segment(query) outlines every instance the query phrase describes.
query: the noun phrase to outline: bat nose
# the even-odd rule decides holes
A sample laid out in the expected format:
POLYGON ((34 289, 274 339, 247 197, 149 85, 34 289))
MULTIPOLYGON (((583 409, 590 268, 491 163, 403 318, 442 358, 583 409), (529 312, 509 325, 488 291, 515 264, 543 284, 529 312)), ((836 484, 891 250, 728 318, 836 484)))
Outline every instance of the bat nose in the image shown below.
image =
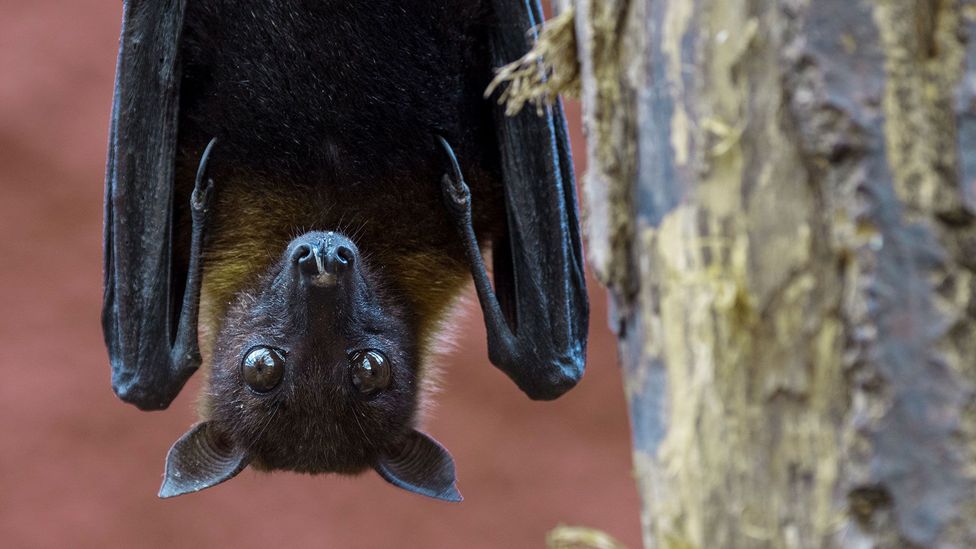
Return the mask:
POLYGON ((331 275, 337 275, 351 268, 355 261, 355 253, 351 247, 331 239, 327 239, 316 243, 303 243, 295 247, 292 257, 300 272, 306 277, 319 277, 331 275))

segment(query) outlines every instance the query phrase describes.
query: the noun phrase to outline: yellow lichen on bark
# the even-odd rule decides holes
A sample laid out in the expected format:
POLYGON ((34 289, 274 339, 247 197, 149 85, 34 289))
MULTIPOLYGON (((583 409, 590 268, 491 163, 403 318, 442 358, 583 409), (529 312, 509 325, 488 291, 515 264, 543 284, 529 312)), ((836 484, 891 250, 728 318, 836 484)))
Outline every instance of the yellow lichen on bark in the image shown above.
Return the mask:
POLYGON ((960 38, 961 10, 958 0, 876 0, 874 14, 886 59, 885 68, 887 80, 884 93, 885 139, 889 164, 899 197, 903 200, 910 214, 956 218, 962 214, 965 207, 958 185, 958 163, 953 96, 962 74, 964 46, 960 38))
MULTIPOLYGON (((884 48, 886 83, 883 105, 885 121, 885 150, 896 191, 905 205, 904 215, 907 221, 932 232, 942 250, 934 250, 940 257, 929 269, 928 276, 933 292, 932 304, 943 318, 944 325, 932 352, 965 380, 976 380, 976 257, 976 205, 967 202, 960 167, 955 97, 964 73, 966 47, 963 27, 965 11, 974 9, 973 4, 954 0, 901 1, 876 0, 874 16, 884 48)), ((960 441, 967 440, 965 463, 976 464, 976 406, 968 406, 958 427, 960 441)), ((965 539, 970 517, 976 516, 976 499, 975 495, 967 504, 970 511, 958 513, 955 523, 949 525, 949 539, 965 539)), ((961 473, 976 480, 976 466, 961 473)))
POLYGON ((627 261, 627 251, 634 238, 632 191, 628 183, 636 177, 636 102, 634 72, 639 66, 639 53, 642 49, 640 26, 645 19, 643 2, 627 0, 580 0, 576 5, 576 34, 578 42, 582 101, 588 106, 584 118, 584 128, 592 143, 588 150, 588 170, 584 177, 584 223, 593 227, 588 232, 601 241, 587 248, 590 261, 598 277, 606 284, 624 289, 632 286, 630 279, 632 266, 627 261))
POLYGON ((590 258, 613 296, 628 399, 634 419, 635 470, 645 505, 642 517, 647 547, 973 546, 976 541, 976 383, 976 200, 974 152, 959 149, 976 141, 975 55, 964 34, 976 30, 971 0, 789 0, 665 0, 661 2, 577 0, 577 23, 590 156, 585 207, 589 209, 590 258))
MULTIPOLYGON (((841 298, 835 272, 816 207, 818 203, 801 158, 782 125, 783 95, 776 61, 777 43, 758 31, 776 23, 751 16, 747 2, 715 2, 692 18, 687 4, 669 3, 662 48, 672 63, 680 63, 689 31, 703 50, 698 89, 671 88, 677 106, 672 113, 671 135, 678 165, 685 159, 700 174, 688 202, 670 211, 657 228, 643 226, 640 279, 653 297, 643 301, 645 353, 666 363, 669 397, 667 434, 657 454, 641 470, 655 469, 654 501, 648 503, 656 544, 664 547, 811 546, 830 538, 842 518, 833 501, 838 464, 838 434, 835 419, 846 404, 833 398, 843 386, 841 325, 833 314, 841 298)), ((683 65, 666 69, 673 79, 688 68, 683 65)), ((628 391, 640 390, 639 380, 628 391)))
POLYGON ((575 9, 570 7, 534 30, 538 35, 535 45, 521 58, 496 70, 496 75, 485 91, 485 97, 490 97, 496 89, 503 88, 496 101, 506 106, 506 115, 515 115, 528 103, 534 105, 541 116, 543 106, 555 102, 559 95, 579 97, 580 86, 575 25, 575 9))

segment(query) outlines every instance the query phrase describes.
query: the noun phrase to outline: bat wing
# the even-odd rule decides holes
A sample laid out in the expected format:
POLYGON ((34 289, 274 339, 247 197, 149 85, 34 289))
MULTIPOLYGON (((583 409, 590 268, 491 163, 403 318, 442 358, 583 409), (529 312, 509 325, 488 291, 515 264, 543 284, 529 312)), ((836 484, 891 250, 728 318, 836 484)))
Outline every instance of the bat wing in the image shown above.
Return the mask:
MULTIPOLYGON (((172 258, 173 247, 174 181, 180 76, 178 55, 186 0, 139 2, 128 0, 123 5, 123 20, 111 122, 105 197, 103 330, 111 362, 113 388, 121 399, 144 409, 165 409, 200 363, 196 343, 196 312, 199 282, 185 272, 174 272, 172 258)), ((195 191, 195 205, 204 208, 210 193, 203 193, 195 191)), ((194 240, 199 240, 198 215, 194 207, 194 240)), ((198 261, 191 254, 191 271, 199 279, 198 261)))
MULTIPOLYGON (((490 359, 533 399, 554 399, 573 387, 583 374, 588 323, 588 307, 574 181, 564 115, 560 104, 545 108, 542 115, 528 109, 513 117, 506 116, 502 107, 496 107, 495 123, 507 213, 507 234, 493 243, 494 289, 489 280, 470 221, 470 195, 453 152, 446 140, 440 140, 453 165, 454 177, 444 177, 445 203, 457 222, 465 245, 486 324, 490 359)), ((496 23, 489 38, 493 66, 501 66, 519 58, 530 48, 533 39, 526 33, 541 22, 541 9, 536 0, 493 0, 496 23)))
MULTIPOLYGON (((521 351, 509 357, 511 363, 507 367, 518 371, 516 380, 531 397, 554 398, 573 386, 583 373, 588 325, 588 310, 574 176, 565 120, 561 103, 556 103, 539 114, 529 107, 516 116, 506 116, 502 106, 496 106, 495 116, 508 220, 507 242, 498 242, 493 248, 495 289, 521 351)), ((501 66, 519 58, 533 45, 535 28, 544 21, 538 0, 494 0, 497 26, 491 39, 492 66, 501 66)), ((507 353, 501 351, 497 358, 504 360, 507 353)))

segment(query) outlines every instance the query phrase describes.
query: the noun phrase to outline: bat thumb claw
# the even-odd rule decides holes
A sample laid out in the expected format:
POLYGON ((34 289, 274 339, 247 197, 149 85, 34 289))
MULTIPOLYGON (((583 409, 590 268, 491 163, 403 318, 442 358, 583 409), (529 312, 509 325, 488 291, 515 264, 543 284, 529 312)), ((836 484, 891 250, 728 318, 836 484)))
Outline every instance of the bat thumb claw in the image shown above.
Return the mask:
POLYGON ((202 155, 197 171, 195 185, 191 197, 191 207, 196 211, 206 211, 210 203, 214 184, 212 179, 207 176, 207 171, 210 155, 217 141, 216 137, 209 142, 202 155))

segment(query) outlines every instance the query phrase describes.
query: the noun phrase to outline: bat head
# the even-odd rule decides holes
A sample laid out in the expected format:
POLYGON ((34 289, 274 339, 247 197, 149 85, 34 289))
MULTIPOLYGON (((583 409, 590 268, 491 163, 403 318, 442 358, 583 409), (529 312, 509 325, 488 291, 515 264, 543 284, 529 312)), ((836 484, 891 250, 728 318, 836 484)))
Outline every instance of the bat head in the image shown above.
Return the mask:
POLYGON ((340 233, 312 231, 293 240, 254 291, 246 293, 231 307, 215 343, 209 389, 210 417, 187 432, 169 451, 160 497, 168 497, 198 491, 233 477, 249 464, 261 469, 281 469, 309 473, 337 472, 351 475, 372 468, 394 485, 435 498, 459 502, 453 461, 449 453, 431 438, 412 427, 417 398, 416 351, 404 310, 385 298, 378 278, 372 275, 354 243, 340 233))

